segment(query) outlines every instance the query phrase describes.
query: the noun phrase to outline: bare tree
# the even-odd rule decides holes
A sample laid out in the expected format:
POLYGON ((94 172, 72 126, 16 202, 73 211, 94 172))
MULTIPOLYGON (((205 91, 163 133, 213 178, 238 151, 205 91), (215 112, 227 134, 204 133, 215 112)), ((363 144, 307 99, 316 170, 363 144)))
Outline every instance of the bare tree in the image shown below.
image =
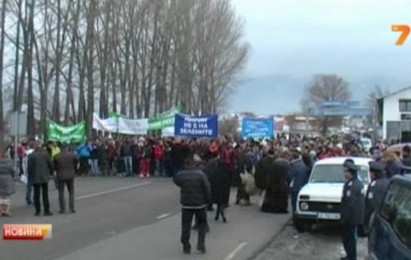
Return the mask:
POLYGON ((5 134, 4 131, 4 118, 3 87, 3 80, 4 60, 5 38, 5 29, 6 11, 8 3, 7 0, 3 0, 2 2, 1 11, 1 17, 0 28, 1 32, 0 37, 0 145, 3 144, 5 134))
POLYGON ((186 113, 205 114, 222 111, 228 102, 227 96, 235 89, 235 83, 247 61, 249 46, 243 39, 244 24, 228 0, 103 0, 99 1, 39 0, 3 0, 3 5, 9 4, 8 13, 3 13, 11 22, 13 30, 3 32, 6 42, 1 46, 12 45, 15 50, 15 59, 4 61, 6 66, 12 66, 14 71, 6 69, 11 81, 14 80, 13 108, 20 111, 25 104, 30 108, 30 135, 43 132, 47 119, 62 121, 66 124, 87 120, 90 129, 93 112, 98 111, 101 117, 107 116, 109 112, 119 112, 131 117, 150 117, 169 109, 174 106, 182 105, 186 113), (37 121, 40 127, 35 129, 37 121), (34 18, 36 23, 32 24, 34 18))
POLYGON ((237 116, 229 118, 224 118, 219 121, 219 133, 222 135, 232 135, 236 136, 238 133, 239 125, 239 121, 237 116))
MULTIPOLYGON (((337 75, 333 74, 318 74, 313 76, 311 80, 305 88, 305 93, 303 99, 301 100, 301 104, 306 113, 307 109, 319 109, 323 102, 328 101, 348 101, 351 95, 348 82, 341 77, 337 75)), ((324 135, 327 131, 328 127, 341 124, 342 117, 332 117, 326 116, 321 119, 320 126, 320 130, 324 135)))

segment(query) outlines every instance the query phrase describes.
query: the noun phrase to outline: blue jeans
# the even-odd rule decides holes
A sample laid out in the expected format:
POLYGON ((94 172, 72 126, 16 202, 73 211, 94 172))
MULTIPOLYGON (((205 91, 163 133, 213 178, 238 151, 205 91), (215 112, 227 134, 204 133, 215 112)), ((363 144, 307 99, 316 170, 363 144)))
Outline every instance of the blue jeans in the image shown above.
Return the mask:
POLYGON ((133 167, 132 160, 132 156, 125 156, 124 158, 123 156, 124 168, 127 175, 132 175, 133 173, 133 167))
POLYGON ((26 201, 27 205, 31 205, 33 201, 32 198, 32 190, 33 186, 30 180, 28 178, 26 188, 26 201))
POLYGON ((98 161, 97 159, 90 159, 91 171, 91 175, 95 175, 94 176, 99 174, 99 170, 98 161))
POLYGON ((164 174, 164 166, 162 161, 160 160, 156 160, 155 163, 155 175, 158 176, 163 176, 164 174))

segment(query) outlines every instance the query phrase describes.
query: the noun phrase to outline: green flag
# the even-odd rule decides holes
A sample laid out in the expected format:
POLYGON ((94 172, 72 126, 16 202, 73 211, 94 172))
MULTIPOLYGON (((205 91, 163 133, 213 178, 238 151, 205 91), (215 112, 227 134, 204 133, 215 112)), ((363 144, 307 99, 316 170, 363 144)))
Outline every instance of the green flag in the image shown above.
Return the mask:
POLYGON ((76 142, 84 142, 86 138, 86 125, 84 121, 75 125, 71 126, 64 126, 60 125, 55 122, 50 120, 47 125, 47 139, 50 141, 58 141, 64 143, 68 143, 72 141, 73 140, 76 142))
POLYGON ((155 117, 148 120, 149 126, 149 130, 156 130, 163 129, 167 127, 174 126, 174 124, 175 114, 180 113, 181 113, 181 108, 182 107, 178 106, 172 109, 162 113, 155 117))
POLYGON ((113 112, 109 112, 108 116, 110 117, 108 118, 127 118, 127 116, 119 114, 120 113, 113 112))

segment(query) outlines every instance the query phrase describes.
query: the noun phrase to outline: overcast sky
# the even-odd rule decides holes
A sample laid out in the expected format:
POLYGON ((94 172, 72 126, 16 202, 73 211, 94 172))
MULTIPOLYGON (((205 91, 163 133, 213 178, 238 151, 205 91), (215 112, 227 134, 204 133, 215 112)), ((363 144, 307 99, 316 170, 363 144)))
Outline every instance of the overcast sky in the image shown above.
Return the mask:
POLYGON ((294 0, 290 1, 274 0, 232 0, 238 14, 246 20, 246 39, 252 46, 248 66, 242 78, 251 79, 241 85, 231 101, 229 112, 249 111, 261 114, 292 112, 300 109, 299 100, 302 94, 304 86, 312 74, 321 73, 333 73, 341 75, 350 82, 354 99, 363 99, 374 84, 381 84, 395 91, 411 84, 411 38, 401 47, 394 46, 399 34, 391 32, 391 24, 411 24, 411 0, 405 0, 294 0))

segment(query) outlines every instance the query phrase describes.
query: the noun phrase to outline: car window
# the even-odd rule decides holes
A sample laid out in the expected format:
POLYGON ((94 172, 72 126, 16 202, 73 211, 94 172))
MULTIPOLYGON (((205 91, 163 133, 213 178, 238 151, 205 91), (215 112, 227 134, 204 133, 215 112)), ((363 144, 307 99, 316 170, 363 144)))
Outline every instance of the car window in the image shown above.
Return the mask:
MULTIPOLYGON (((335 164, 337 165, 315 165, 312 171, 310 179, 310 183, 344 183, 345 181, 343 171, 343 166, 341 165, 335 164)), ((358 175, 359 179, 365 184, 368 184, 369 182, 368 166, 359 166, 360 170, 359 169, 358 175)))
POLYGON ((396 234, 401 241, 409 248, 411 248, 411 198, 411 189, 401 185, 397 183, 392 183, 387 191, 380 209, 380 215, 389 223, 396 234))
POLYGON ((361 140, 362 145, 365 146, 370 146, 371 144, 372 143, 368 140, 361 140))

